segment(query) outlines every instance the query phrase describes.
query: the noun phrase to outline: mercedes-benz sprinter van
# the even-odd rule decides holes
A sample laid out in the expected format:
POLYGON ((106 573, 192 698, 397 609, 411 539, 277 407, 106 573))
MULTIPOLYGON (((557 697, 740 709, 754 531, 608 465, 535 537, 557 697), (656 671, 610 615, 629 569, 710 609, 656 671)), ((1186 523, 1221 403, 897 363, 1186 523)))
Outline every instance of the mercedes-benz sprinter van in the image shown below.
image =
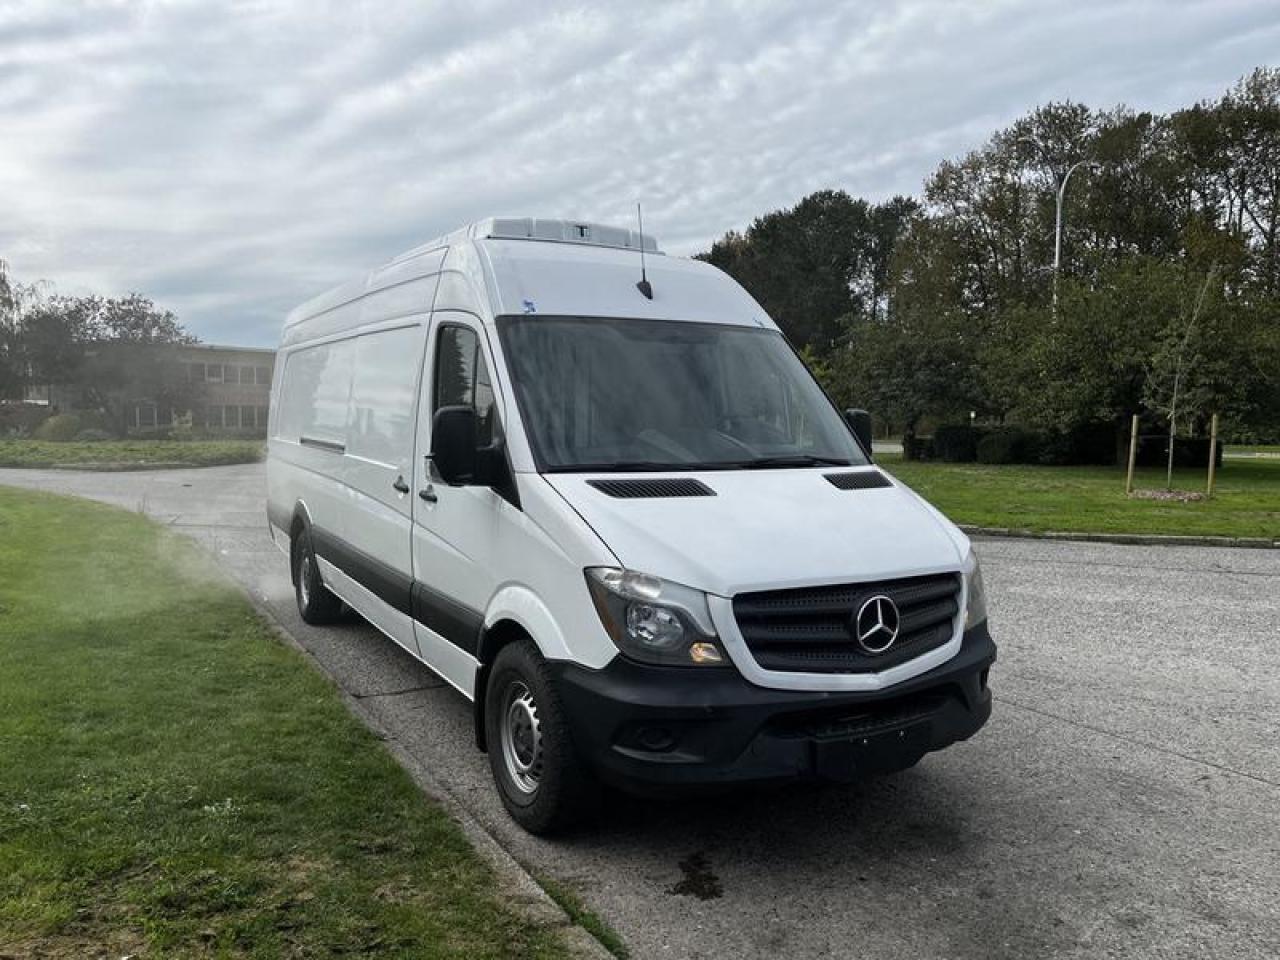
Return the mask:
POLYGON ((737 283, 707 263, 662 256, 652 238, 599 224, 537 219, 489 219, 427 244, 294 310, 284 326, 271 394, 268 513, 273 538, 289 555, 300 615, 311 624, 329 621, 347 604, 474 702, 475 732, 508 812, 535 833, 568 825, 601 781, 638 791, 797 778, 850 779, 899 769, 980 729, 990 714, 988 672, 995 658, 978 563, 967 538, 928 503, 871 463, 869 431, 839 413, 765 312, 737 283))

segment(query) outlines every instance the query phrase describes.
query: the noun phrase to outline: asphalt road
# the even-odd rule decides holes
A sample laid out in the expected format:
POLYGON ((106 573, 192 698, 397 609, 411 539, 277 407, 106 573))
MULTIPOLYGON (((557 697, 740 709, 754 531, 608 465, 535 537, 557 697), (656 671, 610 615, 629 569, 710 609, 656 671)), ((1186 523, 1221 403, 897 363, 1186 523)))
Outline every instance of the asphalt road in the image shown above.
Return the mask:
POLYGON ((432 674, 362 622, 316 630, 296 618, 284 557, 268 542, 261 504, 264 473, 259 465, 164 473, 86 474, 0 470, 0 481, 80 494, 148 513, 198 539, 289 628, 343 687, 369 704, 383 722, 521 862, 570 886, 623 936, 635 957, 1129 958, 1280 957, 1280 551, 1158 547, 989 540, 980 542, 1000 658, 991 678, 996 698, 993 720, 976 738, 928 758, 911 772, 853 787, 797 788, 707 800, 655 803, 617 798, 599 824, 568 840, 531 839, 507 820, 491 788, 487 762, 473 747, 469 706, 432 674), (694 888, 721 895, 706 899, 674 890, 692 874, 694 888))

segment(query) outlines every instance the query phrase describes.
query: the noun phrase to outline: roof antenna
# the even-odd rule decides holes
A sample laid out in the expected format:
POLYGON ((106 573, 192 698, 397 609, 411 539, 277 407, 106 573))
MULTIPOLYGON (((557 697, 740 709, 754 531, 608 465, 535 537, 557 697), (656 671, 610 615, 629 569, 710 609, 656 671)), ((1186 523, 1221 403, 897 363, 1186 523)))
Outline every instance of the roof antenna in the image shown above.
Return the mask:
POLYGON ((637 218, 639 230, 640 254, 641 262, 642 278, 636 285, 638 290, 649 300, 653 300, 653 292, 652 287, 647 278, 645 264, 645 251, 641 205, 637 201, 637 218))

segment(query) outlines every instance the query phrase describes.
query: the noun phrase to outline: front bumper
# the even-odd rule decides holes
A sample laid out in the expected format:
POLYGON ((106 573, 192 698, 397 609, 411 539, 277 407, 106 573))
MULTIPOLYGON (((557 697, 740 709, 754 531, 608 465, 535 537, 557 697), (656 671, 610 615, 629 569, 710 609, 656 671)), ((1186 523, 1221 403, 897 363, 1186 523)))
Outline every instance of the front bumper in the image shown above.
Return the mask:
POLYGON ((850 780, 906 768, 928 753, 969 737, 987 721, 992 707, 986 676, 997 654, 985 622, 964 634, 959 652, 947 662, 923 674, 883 690, 867 693, 777 690, 753 686, 733 668, 648 667, 619 657, 602 670, 591 670, 565 662, 552 663, 576 748, 603 779, 634 792, 785 779, 850 780))

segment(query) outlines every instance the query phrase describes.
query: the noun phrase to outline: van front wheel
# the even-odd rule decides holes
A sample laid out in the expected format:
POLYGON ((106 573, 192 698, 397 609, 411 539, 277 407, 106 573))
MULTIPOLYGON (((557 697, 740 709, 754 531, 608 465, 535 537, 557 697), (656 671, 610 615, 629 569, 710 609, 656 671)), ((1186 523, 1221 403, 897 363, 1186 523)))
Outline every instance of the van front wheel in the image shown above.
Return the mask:
POLYGON ((485 694, 485 720, 490 766, 502 800, 510 815, 524 828, 534 834, 552 833, 567 826, 587 810, 595 792, 593 779, 577 758, 560 699, 549 670, 533 643, 526 639, 504 646, 494 663, 485 694))
POLYGON ((294 538, 292 546, 293 576, 297 604, 300 616, 307 624, 320 625, 336 622, 341 613, 342 601, 327 589, 322 582, 309 531, 304 529, 294 538))

